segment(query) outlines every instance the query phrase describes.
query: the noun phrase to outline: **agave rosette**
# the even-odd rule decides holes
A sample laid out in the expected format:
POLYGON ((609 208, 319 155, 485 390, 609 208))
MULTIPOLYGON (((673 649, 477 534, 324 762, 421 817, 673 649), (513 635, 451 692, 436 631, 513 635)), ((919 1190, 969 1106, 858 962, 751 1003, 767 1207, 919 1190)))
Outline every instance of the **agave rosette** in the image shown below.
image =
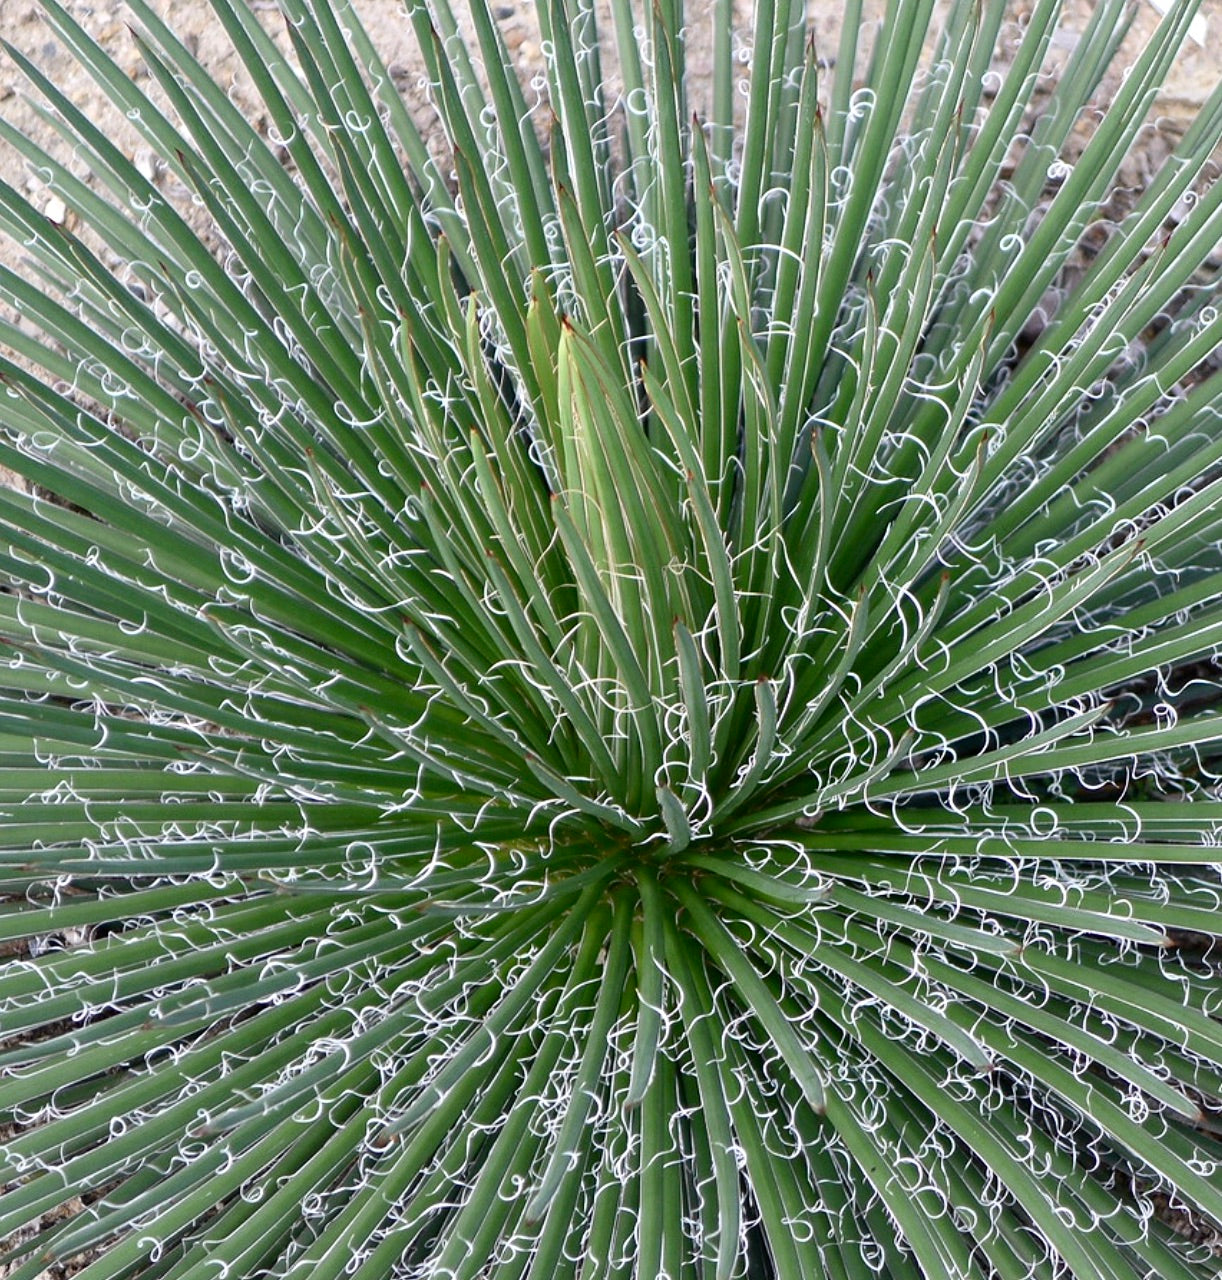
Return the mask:
POLYGON ((1222 1221, 1222 1035, 1209 937, 1219 932, 1216 655, 1222 638, 1222 380, 1210 361, 1222 337, 1211 257, 1222 237, 1222 186, 1201 181, 1222 134, 1217 92, 1155 177, 1081 254, 1196 9, 1177 2, 1080 144, 1074 138, 1126 26, 1124 4, 1100 0, 1049 94, 1042 78, 1059 6, 1038 0, 1000 77, 989 72, 1008 18, 1001 2, 955 3, 929 43, 933 0, 895 0, 873 33, 850 4, 832 74, 820 67, 795 0, 760 0, 741 121, 730 3, 711 4, 712 78, 689 102, 682 5, 610 3, 611 41, 577 0, 540 4, 549 107, 528 103, 489 9, 474 4, 468 45, 445 1, 410 5, 448 157, 438 161, 346 3, 282 0, 289 57, 239 0, 211 0, 272 122, 261 135, 144 0, 130 0, 156 95, 146 94, 53 2, 49 23, 193 195, 220 255, 91 118, 12 50, 90 179, 0 125, 94 238, 79 240, 0 186, 0 226, 27 247, 37 274, 0 271, 0 297, 20 314, 0 328, 0 463, 25 481, 0 493, 0 684, 0 937, 29 944, 0 968, 3 1256, 14 1280, 83 1258, 82 1276, 823 1277, 1200 1280, 1217 1261, 1172 1228, 1222 1221))

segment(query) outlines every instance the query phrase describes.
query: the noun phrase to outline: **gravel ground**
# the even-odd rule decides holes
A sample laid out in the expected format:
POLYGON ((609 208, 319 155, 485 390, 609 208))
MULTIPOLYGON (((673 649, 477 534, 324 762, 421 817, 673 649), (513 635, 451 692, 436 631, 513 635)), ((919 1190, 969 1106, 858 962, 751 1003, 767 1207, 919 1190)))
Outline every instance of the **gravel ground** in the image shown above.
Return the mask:
MULTIPOLYGON (((1131 158, 1124 178, 1139 186, 1166 156, 1169 140, 1179 134, 1222 75, 1217 43, 1222 37, 1222 0, 1205 0, 1196 39, 1188 40, 1156 109, 1157 124, 1148 131, 1144 148, 1131 158)), ((34 0, 0 0, 0 32, 94 119, 105 119, 111 114, 102 93, 50 33, 34 0)), ((256 121, 262 112, 208 5, 201 0, 151 0, 152 6, 256 121)), ((422 85, 422 67, 401 0, 355 0, 355 6, 409 103, 419 108, 419 118, 426 127, 432 118, 422 85)), ((126 21, 123 0, 64 0, 67 9, 115 58, 133 81, 148 80, 126 21)), ((542 71, 540 40, 534 5, 520 0, 494 0, 494 8, 510 51, 528 79, 542 71)), ((0 56, 0 115, 38 141, 55 147, 55 135, 24 99, 24 80, 11 60, 0 56)), ((23 189, 50 215, 71 221, 72 215, 15 157, 0 150, 0 176, 23 189)), ((697 89, 709 66, 710 6, 707 0, 692 0, 688 62, 697 89)), ((815 2, 809 6, 818 49, 828 58, 834 53, 840 20, 839 5, 815 2)), ((1061 56, 1070 49, 1090 10, 1090 0, 1070 0, 1055 54, 1061 56)), ((1158 22, 1155 0, 1141 0, 1127 47, 1130 55, 1140 48, 1158 22)), ((155 168, 154 160, 126 121, 116 121, 112 136, 141 167, 155 168)), ((274 32, 280 24, 274 0, 252 0, 252 7, 274 32)), ((749 0, 736 0, 736 16, 746 49, 749 0)), ((1126 60, 1123 56, 1098 98, 1101 107, 1109 100, 1126 60)), ((13 246, 0 241, 0 262, 12 263, 19 258, 13 246)), ((1014 0, 1015 21, 1022 21, 1031 0, 1014 0)), ((866 13, 872 18, 883 10, 882 0, 867 0, 866 13)), ((998 61, 1004 66, 1009 51, 1003 42, 998 61)))

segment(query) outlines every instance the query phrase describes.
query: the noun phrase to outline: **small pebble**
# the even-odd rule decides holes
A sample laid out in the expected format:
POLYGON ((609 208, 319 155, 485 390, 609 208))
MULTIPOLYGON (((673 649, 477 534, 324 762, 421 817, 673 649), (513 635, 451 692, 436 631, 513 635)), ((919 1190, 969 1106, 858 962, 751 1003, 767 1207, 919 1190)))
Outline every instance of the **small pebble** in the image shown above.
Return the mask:
POLYGON ((135 153, 134 163, 137 170, 144 179, 150 183, 155 181, 157 174, 157 166, 154 154, 149 149, 141 149, 135 153))

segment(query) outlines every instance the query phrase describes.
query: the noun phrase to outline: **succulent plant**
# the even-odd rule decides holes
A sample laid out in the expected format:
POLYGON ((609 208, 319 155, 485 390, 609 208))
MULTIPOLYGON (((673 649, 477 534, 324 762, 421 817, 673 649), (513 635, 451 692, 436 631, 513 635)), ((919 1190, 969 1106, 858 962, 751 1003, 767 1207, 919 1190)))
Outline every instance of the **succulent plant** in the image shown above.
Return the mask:
POLYGON ((1209 165, 1222 137, 1220 90, 1143 191, 1111 196, 1196 6, 1178 2, 1101 107, 1129 10, 1104 0, 1050 81, 1059 5, 1035 0, 1016 29, 1000 1, 892 0, 876 28, 849 2, 835 59, 811 45, 800 0, 760 0, 743 60, 724 0, 689 18, 712 25, 711 77, 686 75, 689 29, 680 0, 540 3, 546 85, 523 89, 489 7, 410 2, 440 133, 422 132, 345 0, 282 0, 279 43, 244 0, 211 1, 267 112, 257 130, 145 0, 130 0, 149 77, 146 92, 52 0, 47 21, 194 198, 186 210, 31 62, 10 49, 73 155, 48 155, 8 124, 0 132, 78 220, 73 232, 0 185, 0 227, 25 247, 32 271, 0 271, 0 464, 22 480, 0 492, 0 934, 10 954, 0 965, 0 1268, 13 1280, 38 1278, 462 1277, 1196 1280, 1218 1274, 1222 1086, 1217 663, 1222 637, 1222 384, 1216 264, 1222 197, 1209 165))

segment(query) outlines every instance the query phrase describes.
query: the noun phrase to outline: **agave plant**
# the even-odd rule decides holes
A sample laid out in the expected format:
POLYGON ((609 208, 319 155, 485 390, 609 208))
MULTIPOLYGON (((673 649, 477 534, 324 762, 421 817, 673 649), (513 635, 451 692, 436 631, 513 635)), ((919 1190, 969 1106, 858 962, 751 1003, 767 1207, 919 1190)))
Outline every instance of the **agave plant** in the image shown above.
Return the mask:
POLYGON ((1035 0, 1004 75, 989 71, 1008 18, 1001 0, 953 3, 935 32, 932 0, 895 0, 872 32, 850 3, 834 61, 810 46, 802 0, 759 0, 747 69, 730 42, 730 2, 712 4, 712 80, 688 85, 682 2, 611 0, 606 43, 585 0, 541 3, 547 102, 528 102, 490 9, 474 3, 468 44, 445 0, 409 4, 445 146, 420 131, 345 0, 284 0, 281 44, 241 0, 211 2, 267 109, 264 137, 143 0, 131 0, 151 92, 126 77, 53 0, 49 24, 195 198, 185 212, 29 61, 9 50, 73 152, 69 163, 0 128, 84 228, 79 238, 0 186, 0 225, 28 251, 34 273, 1 272, 0 464, 24 480, 0 493, 2 876, 0 1262, 12 1280, 79 1266, 81 1277, 460 1277, 1198 1280, 1219 1272, 1212 1225, 1222 1220, 1222 1026, 1213 935, 1220 933, 1217 658, 1222 642, 1222 329, 1210 259, 1222 235, 1222 185, 1205 181, 1222 129, 1220 90, 1146 189, 1108 220, 1102 211, 1195 9, 1177 2, 1102 112, 1090 108, 1127 24, 1122 0, 1101 0, 1051 88, 1043 76, 1059 5, 1035 0))

